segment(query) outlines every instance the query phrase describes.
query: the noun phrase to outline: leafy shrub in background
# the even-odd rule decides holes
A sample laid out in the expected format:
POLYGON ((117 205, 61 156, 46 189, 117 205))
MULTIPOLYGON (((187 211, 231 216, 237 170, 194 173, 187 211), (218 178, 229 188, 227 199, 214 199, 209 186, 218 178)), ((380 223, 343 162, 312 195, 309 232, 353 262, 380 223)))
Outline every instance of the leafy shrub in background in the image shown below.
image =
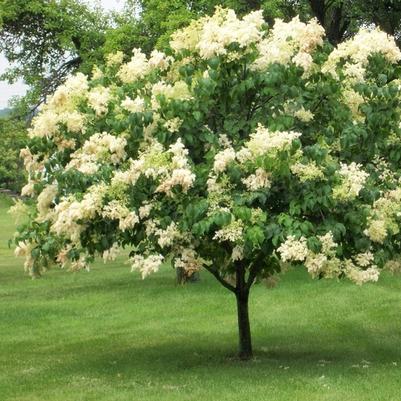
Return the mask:
POLYGON ((23 161, 19 158, 20 149, 26 146, 27 138, 25 123, 10 119, 6 117, 2 117, 0 120, 0 188, 9 189, 15 191, 20 191, 26 180, 26 173, 23 166, 23 161))

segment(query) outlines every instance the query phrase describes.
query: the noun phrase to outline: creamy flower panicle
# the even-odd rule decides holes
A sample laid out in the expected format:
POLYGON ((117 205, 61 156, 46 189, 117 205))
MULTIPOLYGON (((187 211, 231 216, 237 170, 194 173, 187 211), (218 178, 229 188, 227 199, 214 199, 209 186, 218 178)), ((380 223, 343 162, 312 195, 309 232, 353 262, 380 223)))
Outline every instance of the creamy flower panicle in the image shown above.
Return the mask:
POLYGON ((234 11, 218 8, 215 14, 211 17, 205 17, 193 23, 188 27, 178 31, 174 34, 170 43, 171 47, 177 52, 181 51, 185 49, 199 52, 201 58, 208 59, 214 56, 225 55, 229 53, 228 47, 232 44, 238 44, 241 50, 252 44, 260 41, 264 33, 262 29, 264 23, 262 11, 256 11, 247 15, 242 19, 238 19, 234 11))
POLYGON ((336 277, 342 273, 352 281, 359 285, 370 281, 374 282, 378 280, 379 274, 377 267, 374 263, 374 256, 371 252, 367 252, 355 255, 352 260, 350 259, 341 260, 337 257, 336 252, 338 245, 334 240, 332 233, 329 232, 322 236, 318 236, 321 246, 321 251, 317 253, 309 249, 306 238, 301 236, 298 240, 295 236, 289 235, 277 250, 280 255, 280 259, 284 262, 294 262, 303 263, 312 277, 316 277, 321 276, 329 278, 336 277))
POLYGON ((276 63, 286 65, 292 62, 296 65, 303 68, 306 73, 313 67, 313 59, 311 53, 319 46, 323 44, 324 30, 315 19, 306 24, 300 21, 299 17, 295 17, 288 23, 276 18, 274 26, 269 35, 258 44, 258 48, 260 55, 256 60, 253 67, 259 70, 263 70, 271 64, 276 63))

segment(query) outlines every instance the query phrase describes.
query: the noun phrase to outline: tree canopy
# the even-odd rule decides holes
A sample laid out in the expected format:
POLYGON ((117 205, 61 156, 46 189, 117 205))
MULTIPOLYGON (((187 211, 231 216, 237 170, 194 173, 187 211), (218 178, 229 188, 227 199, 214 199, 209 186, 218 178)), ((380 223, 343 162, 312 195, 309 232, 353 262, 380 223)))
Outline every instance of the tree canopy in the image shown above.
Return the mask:
POLYGON ((54 92, 55 88, 62 83, 70 73, 77 70, 89 73, 95 63, 103 61, 102 47, 107 23, 105 16, 100 9, 92 9, 82 2, 75 0, 52 0, 48 1, 38 0, 0 0, 0 50, 12 65, 1 78, 12 82, 21 77, 29 87, 26 103, 34 106, 44 100, 46 96, 54 92))
POLYGON ((18 233, 16 254, 26 256, 25 267, 35 277, 55 263, 75 270, 86 268, 98 254, 107 260, 115 257, 121 247, 129 247, 131 266, 145 277, 158 270, 164 260, 191 273, 205 268, 226 288, 234 293, 237 299, 241 357, 247 359, 253 354, 247 304, 250 290, 257 281, 270 281, 289 264, 303 265, 314 278, 345 277, 359 284, 378 280, 380 268, 399 269, 401 198, 401 140, 400 115, 401 111, 400 52, 393 39, 378 29, 363 29, 352 38, 334 48, 324 40, 324 30, 315 19, 303 24, 297 16, 288 22, 278 19, 269 27, 259 10, 238 18, 233 10, 218 8, 213 16, 194 20, 189 26, 175 32, 169 44, 170 53, 153 50, 148 56, 138 48, 127 62, 122 52, 110 53, 104 68, 97 68, 91 77, 78 73, 61 85, 33 121, 29 145, 21 152, 30 178, 22 193, 36 198, 36 209, 18 233))

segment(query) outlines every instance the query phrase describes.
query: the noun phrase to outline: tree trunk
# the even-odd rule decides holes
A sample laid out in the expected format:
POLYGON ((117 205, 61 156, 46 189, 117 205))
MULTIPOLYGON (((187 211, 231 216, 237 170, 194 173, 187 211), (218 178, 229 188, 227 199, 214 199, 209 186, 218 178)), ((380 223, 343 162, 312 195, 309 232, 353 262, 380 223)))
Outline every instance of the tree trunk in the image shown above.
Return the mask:
POLYGON ((249 292, 250 286, 247 285, 245 278, 245 274, 246 270, 244 265, 238 263, 236 274, 236 287, 235 292, 237 303, 238 326, 239 332, 239 358, 242 360, 248 360, 253 357, 250 326, 248 307, 249 292))
POLYGON ((207 266, 204 267, 226 288, 235 294, 237 303, 238 328, 239 332, 239 358, 242 360, 249 360, 253 358, 252 344, 251 337, 250 325, 248 307, 248 303, 250 288, 254 281, 257 271, 251 271, 247 283, 246 278, 246 266, 239 262, 235 263, 236 273, 236 282, 235 286, 231 283, 227 281, 220 275, 218 270, 207 266))
POLYGON ((242 360, 247 360, 252 359, 253 355, 252 346, 250 326, 248 307, 249 290, 244 291, 238 291, 236 295, 237 303, 238 324, 239 332, 239 358, 242 360))

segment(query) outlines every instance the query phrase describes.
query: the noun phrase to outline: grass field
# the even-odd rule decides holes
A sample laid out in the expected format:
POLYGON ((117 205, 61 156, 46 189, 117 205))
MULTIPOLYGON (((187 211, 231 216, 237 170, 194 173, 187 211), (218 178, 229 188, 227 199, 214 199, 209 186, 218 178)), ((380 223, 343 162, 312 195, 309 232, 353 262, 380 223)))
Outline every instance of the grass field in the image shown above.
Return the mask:
POLYGON ((175 285, 173 272, 167 268, 143 281, 121 260, 109 265, 97 264, 91 272, 71 273, 55 269, 39 280, 30 280, 22 271, 22 260, 14 258, 12 250, 8 249, 7 242, 13 231, 13 223, 6 211, 8 201, 2 198, 0 207, 0 401, 68 401, 195 400, 344 401, 401 401, 401 277, 383 276, 377 284, 360 287, 344 282, 328 281, 313 282, 302 270, 287 273, 277 288, 270 290, 256 285, 251 296, 251 316, 256 358, 250 362, 240 362, 234 358, 237 342, 235 302, 232 295, 204 272, 201 282, 181 287, 175 285))

